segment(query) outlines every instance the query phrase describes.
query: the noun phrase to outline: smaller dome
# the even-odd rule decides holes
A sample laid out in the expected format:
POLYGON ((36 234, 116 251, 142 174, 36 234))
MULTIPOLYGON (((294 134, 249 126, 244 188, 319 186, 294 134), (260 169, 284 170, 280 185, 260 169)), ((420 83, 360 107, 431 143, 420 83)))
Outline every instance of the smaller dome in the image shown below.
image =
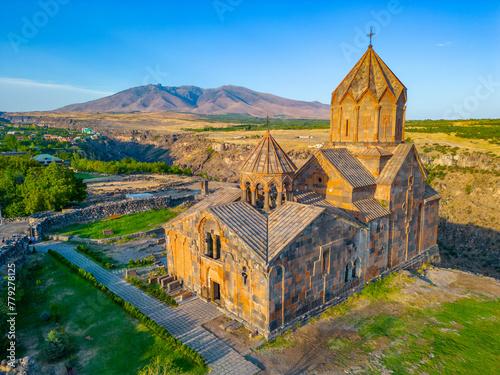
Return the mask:
POLYGON ((240 167, 240 172, 254 174, 292 174, 298 169, 267 130, 263 138, 254 149, 248 158, 244 161, 240 167))

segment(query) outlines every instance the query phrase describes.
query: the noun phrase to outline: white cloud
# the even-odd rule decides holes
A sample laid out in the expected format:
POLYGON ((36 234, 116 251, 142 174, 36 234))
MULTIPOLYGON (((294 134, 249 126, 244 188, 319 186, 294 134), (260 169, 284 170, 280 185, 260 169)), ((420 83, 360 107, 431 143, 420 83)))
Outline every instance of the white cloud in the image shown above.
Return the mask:
POLYGON ((447 47, 451 45, 451 42, 447 42, 443 43, 440 43, 436 44, 437 46, 442 47, 447 47))
POLYGON ((35 81, 34 80, 14 78, 0 77, 0 84, 15 85, 20 85, 24 86, 40 88, 61 90, 70 91, 88 94, 99 95, 103 95, 105 96, 114 94, 114 92, 103 91, 87 89, 65 84, 44 83, 35 81))
POLYGON ((0 111, 18 112, 27 111, 53 110, 70 104, 86 102, 114 94, 115 92, 89 89, 66 84, 46 83, 27 79, 0 77, 0 111))

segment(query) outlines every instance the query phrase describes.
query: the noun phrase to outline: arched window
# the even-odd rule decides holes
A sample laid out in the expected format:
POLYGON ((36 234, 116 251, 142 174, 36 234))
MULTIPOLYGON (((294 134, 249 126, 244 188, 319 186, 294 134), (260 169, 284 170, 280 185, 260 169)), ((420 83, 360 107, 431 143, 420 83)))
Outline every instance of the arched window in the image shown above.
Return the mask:
POLYGON ((322 256, 322 274, 324 275, 328 273, 329 271, 329 250, 324 250, 322 256))
POLYGON ((201 237, 203 240, 201 252, 207 256, 214 259, 220 259, 221 255, 221 244, 218 227, 214 220, 208 219, 203 224, 201 227, 201 237))
POLYGON ((352 278, 355 279, 359 277, 360 271, 360 260, 358 259, 356 259, 354 263, 354 265, 352 271, 352 278))
POLYGON ((345 137, 348 137, 349 135, 349 119, 346 119, 345 128, 345 137))
POLYGON ((351 264, 349 263, 346 264, 345 277, 345 281, 346 283, 350 281, 351 277, 351 264))

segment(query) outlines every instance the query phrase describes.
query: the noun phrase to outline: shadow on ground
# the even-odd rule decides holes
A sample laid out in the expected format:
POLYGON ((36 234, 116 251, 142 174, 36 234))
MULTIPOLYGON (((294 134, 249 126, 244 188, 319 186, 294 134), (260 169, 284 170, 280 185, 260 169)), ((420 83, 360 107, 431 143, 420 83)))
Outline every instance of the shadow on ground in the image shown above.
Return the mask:
POLYGON ((500 279, 500 232, 471 224, 458 224, 452 223, 443 218, 440 218, 438 233, 438 244, 440 249, 441 261, 440 267, 452 268, 480 274, 498 279, 500 279))

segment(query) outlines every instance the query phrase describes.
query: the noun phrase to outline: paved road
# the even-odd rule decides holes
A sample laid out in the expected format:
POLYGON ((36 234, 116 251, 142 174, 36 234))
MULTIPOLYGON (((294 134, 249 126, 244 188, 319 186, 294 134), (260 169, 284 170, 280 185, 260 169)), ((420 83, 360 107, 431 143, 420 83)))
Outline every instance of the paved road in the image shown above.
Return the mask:
POLYGON ((194 298, 176 308, 171 308, 129 284, 116 275, 111 273, 77 252, 70 245, 56 242, 45 242, 36 245, 37 251, 47 251, 49 248, 58 252, 74 264, 94 275, 97 280, 120 297, 137 307, 140 311, 165 328, 178 339, 198 352, 205 360, 212 370, 211 374, 230 375, 252 375, 257 373, 261 370, 214 335, 205 329, 201 325, 223 314, 212 304, 204 302, 198 298, 194 298))

